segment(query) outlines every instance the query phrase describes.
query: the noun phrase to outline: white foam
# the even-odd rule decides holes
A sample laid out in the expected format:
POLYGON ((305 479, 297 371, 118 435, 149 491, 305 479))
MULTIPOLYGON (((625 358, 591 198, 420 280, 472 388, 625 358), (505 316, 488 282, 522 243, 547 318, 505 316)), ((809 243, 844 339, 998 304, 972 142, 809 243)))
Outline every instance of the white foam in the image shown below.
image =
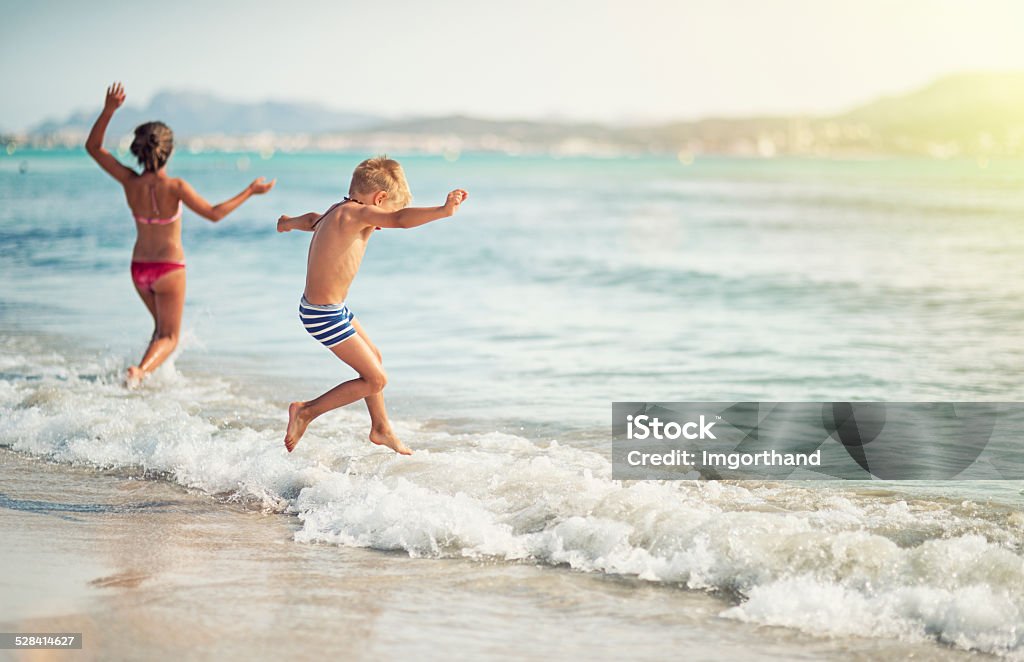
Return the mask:
POLYGON ((1014 656, 1024 652, 1024 530, 1018 515, 1001 516, 967 505, 858 495, 833 489, 690 482, 616 482, 605 455, 553 442, 538 443, 502 433, 449 434, 399 422, 398 431, 418 452, 411 457, 399 457, 366 442, 367 418, 357 407, 318 419, 293 455, 283 451, 284 402, 268 402, 221 378, 180 375, 171 364, 145 388, 128 392, 118 384, 123 366, 117 360, 71 360, 24 339, 2 339, 0 347, 0 445, 60 462, 155 472, 188 487, 225 498, 252 500, 270 509, 295 513, 303 524, 295 539, 402 551, 422 557, 462 556, 565 565, 581 571, 621 574, 703 590, 725 591, 739 601, 722 616, 825 634, 935 639, 958 647, 1014 656))

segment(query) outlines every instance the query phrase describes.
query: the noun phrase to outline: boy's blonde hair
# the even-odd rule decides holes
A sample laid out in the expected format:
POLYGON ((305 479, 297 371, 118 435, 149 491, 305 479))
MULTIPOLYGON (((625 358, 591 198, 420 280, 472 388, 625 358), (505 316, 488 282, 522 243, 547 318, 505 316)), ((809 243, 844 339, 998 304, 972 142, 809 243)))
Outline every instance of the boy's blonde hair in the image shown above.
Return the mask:
POLYGON ((350 188, 350 196, 364 196, 371 195, 380 190, 386 192, 388 196, 387 200, 399 208, 404 208, 411 202, 412 196, 401 165, 395 160, 389 158, 385 155, 376 157, 365 160, 356 167, 353 173, 350 188))

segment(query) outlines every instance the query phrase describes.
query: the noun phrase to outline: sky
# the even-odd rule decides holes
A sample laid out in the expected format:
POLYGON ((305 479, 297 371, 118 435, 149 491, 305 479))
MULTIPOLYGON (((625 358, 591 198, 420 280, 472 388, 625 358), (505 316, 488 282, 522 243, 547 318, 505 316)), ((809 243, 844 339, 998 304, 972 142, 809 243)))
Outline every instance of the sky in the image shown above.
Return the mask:
POLYGON ((289 100, 317 102, 338 109, 402 116, 460 113, 492 118, 551 118, 636 123, 719 115, 837 112, 885 94, 907 92, 945 74, 967 71, 1024 69, 1024 2, 1013 0, 628 0, 487 2, 483 0, 275 1, 130 1, 0 0, 4 28, 0 48, 0 130, 21 130, 46 119, 101 107, 104 89, 113 80, 125 81, 130 105, 143 105, 161 89, 185 89, 213 92, 234 100, 289 100))

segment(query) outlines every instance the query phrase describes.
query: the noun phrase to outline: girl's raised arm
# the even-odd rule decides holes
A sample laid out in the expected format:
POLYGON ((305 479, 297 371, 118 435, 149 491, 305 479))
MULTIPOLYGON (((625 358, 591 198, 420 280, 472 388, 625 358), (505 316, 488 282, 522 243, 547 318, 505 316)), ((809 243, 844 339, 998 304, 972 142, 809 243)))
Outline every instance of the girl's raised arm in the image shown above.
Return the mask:
POLYGON ((123 183, 130 178, 136 175, 134 171, 120 163, 110 152, 103 147, 105 133, 111 118, 116 110, 124 103, 126 96, 123 85, 117 82, 107 89, 104 108, 94 124, 87 139, 85 146, 87 152, 97 163, 104 170, 119 182, 123 183))

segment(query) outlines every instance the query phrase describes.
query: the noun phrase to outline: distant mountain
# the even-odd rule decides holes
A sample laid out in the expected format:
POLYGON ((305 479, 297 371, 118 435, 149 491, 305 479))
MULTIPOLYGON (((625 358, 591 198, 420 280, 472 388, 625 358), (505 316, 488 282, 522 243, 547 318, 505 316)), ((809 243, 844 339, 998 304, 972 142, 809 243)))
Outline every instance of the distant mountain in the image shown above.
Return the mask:
MULTIPOLYGON (((125 135, 139 122, 161 118, 196 149, 267 149, 269 139, 253 135, 273 131, 272 146, 293 150, 421 151, 454 154, 463 151, 572 154, 670 153, 685 161, 699 154, 852 156, 857 155, 908 154, 937 156, 1024 156, 1024 72, 959 74, 947 76, 908 94, 882 98, 844 113, 828 116, 777 116, 705 119, 626 128, 592 123, 490 120, 459 115, 393 120, 363 114, 338 112, 318 105, 271 102, 252 104, 226 101, 207 94, 176 92, 159 93, 144 110, 126 108, 115 117, 110 136, 125 135)), ((32 130, 27 142, 42 146, 80 146, 99 108, 60 121, 44 123, 32 130)))
POLYGON ((379 139, 421 135, 444 136, 457 139, 467 149, 511 144, 527 151, 678 153, 682 159, 698 154, 736 154, 770 156, 785 154, 822 155, 883 154, 920 154, 944 157, 958 155, 1024 156, 1024 72, 953 74, 907 94, 879 99, 844 113, 828 116, 775 116, 703 119, 629 128, 618 128, 594 124, 528 121, 493 121, 461 116, 405 120, 351 133, 379 139))
POLYGON ((571 133, 575 134, 610 138, 618 135, 618 131, 608 126, 592 123, 531 121, 527 120, 496 120, 476 118, 462 115, 405 119, 385 123, 373 126, 370 130, 384 132, 407 134, 443 134, 456 133, 461 136, 474 137, 499 133, 511 138, 544 139, 557 139, 571 133))
MULTIPOLYGON (((114 136, 130 133, 137 125, 147 121, 158 120, 164 121, 182 138, 215 134, 240 135, 268 132, 287 134, 337 132, 362 128, 382 121, 380 117, 361 113, 337 111, 318 104, 271 101, 252 103, 229 101, 207 93, 180 91, 164 91, 154 96, 144 109, 127 105, 121 108, 115 116, 108 131, 109 135, 114 136)), ((29 135, 41 137, 54 135, 88 133, 102 106, 98 103, 94 109, 77 112, 62 120, 46 121, 30 129, 29 135)))
POLYGON ((1001 148, 1020 153, 1024 147, 1024 72, 966 73, 944 77, 917 91, 908 94, 883 98, 855 109, 836 118, 845 123, 867 126, 880 142, 880 146, 891 149, 916 151, 926 144, 942 144, 965 151, 984 151, 1001 148))

